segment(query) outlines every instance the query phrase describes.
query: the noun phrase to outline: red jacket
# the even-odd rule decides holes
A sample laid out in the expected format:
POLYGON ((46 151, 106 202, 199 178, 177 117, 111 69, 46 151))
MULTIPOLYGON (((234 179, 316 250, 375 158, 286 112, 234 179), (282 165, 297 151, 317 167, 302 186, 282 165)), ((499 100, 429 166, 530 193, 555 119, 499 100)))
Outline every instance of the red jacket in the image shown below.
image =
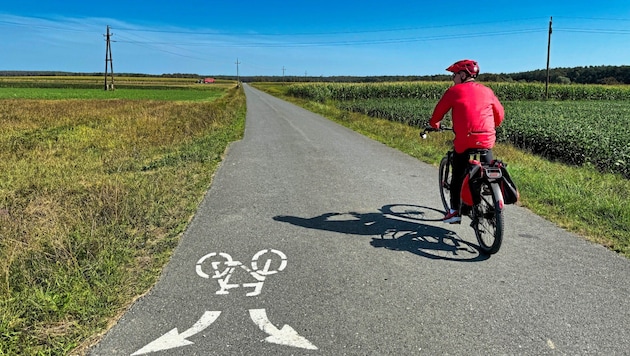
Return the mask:
POLYGON ((490 88, 476 82, 472 81, 454 85, 447 90, 437 104, 428 125, 439 129, 439 123, 448 111, 452 110, 451 114, 455 136, 454 143, 455 152, 462 153, 467 149, 478 148, 492 149, 496 140, 495 127, 499 126, 504 118, 504 108, 490 88))

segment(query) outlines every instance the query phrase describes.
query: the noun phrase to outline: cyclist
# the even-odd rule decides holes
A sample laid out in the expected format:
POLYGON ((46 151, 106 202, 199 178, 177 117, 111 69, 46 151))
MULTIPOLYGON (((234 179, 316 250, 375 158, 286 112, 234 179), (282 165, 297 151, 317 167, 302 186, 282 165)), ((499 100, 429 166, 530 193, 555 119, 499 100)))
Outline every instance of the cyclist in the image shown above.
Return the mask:
POLYGON ((453 73, 452 77, 454 85, 447 89, 435 107, 429 125, 436 129, 440 129, 440 122, 451 109, 452 125, 455 136, 453 143, 455 152, 453 157, 452 178, 450 193, 451 208, 442 219, 446 223, 460 223, 460 192, 469 160, 468 149, 489 149, 488 154, 480 159, 489 163, 493 159, 491 150, 496 140, 495 128, 499 126, 504 118, 504 108, 492 90, 484 85, 477 83, 475 79, 479 73, 479 67, 477 61, 465 59, 450 65, 446 70, 453 73))

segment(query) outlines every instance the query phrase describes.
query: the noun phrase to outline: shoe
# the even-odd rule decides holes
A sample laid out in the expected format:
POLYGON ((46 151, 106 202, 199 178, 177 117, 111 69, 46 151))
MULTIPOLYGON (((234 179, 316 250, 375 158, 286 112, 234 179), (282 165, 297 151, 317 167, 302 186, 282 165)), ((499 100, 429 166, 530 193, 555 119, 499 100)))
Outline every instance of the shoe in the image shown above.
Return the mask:
POLYGON ((442 220, 444 223, 457 224, 461 223, 461 218, 459 214, 459 211, 451 209, 450 210, 447 214, 446 214, 442 220))

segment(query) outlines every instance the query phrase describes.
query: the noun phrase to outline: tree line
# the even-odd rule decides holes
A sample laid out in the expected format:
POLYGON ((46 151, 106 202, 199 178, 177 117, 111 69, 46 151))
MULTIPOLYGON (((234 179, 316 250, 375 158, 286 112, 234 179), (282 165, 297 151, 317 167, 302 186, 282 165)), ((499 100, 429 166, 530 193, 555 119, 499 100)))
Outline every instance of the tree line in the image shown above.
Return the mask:
MULTIPOLYGON (((563 84, 608 84, 612 85, 621 84, 630 84, 630 66, 585 66, 587 67, 554 68, 549 70, 549 82, 563 84)), ((447 74, 437 75, 418 75, 396 76, 340 76, 324 77, 288 76, 284 77, 268 76, 241 77, 242 81, 299 82, 312 82, 316 81, 329 82, 359 82, 370 83, 404 81, 451 81, 451 76, 447 74)), ((542 69, 530 71, 513 73, 480 73, 478 80, 490 82, 512 82, 545 83, 547 79, 547 70, 542 69)))
MULTIPOLYGON (((621 84, 630 84, 630 66, 615 66, 604 65, 600 66, 568 67, 553 68, 549 70, 549 82, 563 84, 608 84, 612 85, 621 84)), ((246 82, 260 81, 273 82, 354 82, 370 83, 404 81, 450 81, 450 75, 445 74, 437 75, 408 75, 386 76, 255 76, 240 76, 240 80, 246 82)), ((492 82, 538 82, 543 83, 547 81, 547 70, 542 69, 530 71, 511 73, 480 73, 478 80, 492 82)), ((0 71, 0 76, 103 76, 105 73, 79 73, 52 71, 0 71)), ((197 79, 207 77, 211 77, 219 79, 236 80, 236 76, 226 75, 204 75, 189 73, 168 73, 157 75, 153 75, 137 73, 120 73, 116 76, 135 77, 148 77, 185 78, 197 79)))
MULTIPOLYGON (((573 83, 582 84, 630 84, 630 66, 590 66, 586 67, 556 68, 549 70, 550 82, 554 83, 567 84, 573 83)), ((545 82, 547 74, 546 70, 537 70, 533 71, 513 74, 509 75, 515 81, 538 82, 545 82)))

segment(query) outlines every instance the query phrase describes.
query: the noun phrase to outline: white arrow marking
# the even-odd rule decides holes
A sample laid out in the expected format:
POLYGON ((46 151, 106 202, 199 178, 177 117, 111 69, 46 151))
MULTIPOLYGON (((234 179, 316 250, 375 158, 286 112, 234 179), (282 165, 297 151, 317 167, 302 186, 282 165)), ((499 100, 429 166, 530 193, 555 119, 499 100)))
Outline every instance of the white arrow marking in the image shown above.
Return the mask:
POLYGON ((293 328, 285 324, 280 330, 272 324, 267 317, 265 309, 250 309, 249 312, 251 317, 254 322, 261 330, 270 335, 265 341, 278 344, 313 350, 317 350, 318 348, 306 339, 298 334, 293 328))
POLYGON ((145 346, 131 355, 132 356, 145 354, 162 350, 165 350, 193 344, 193 342, 186 340, 188 338, 202 331, 212 324, 217 319, 221 313, 220 311, 206 311, 203 315, 192 327, 180 334, 178 332, 177 328, 175 328, 145 346))

